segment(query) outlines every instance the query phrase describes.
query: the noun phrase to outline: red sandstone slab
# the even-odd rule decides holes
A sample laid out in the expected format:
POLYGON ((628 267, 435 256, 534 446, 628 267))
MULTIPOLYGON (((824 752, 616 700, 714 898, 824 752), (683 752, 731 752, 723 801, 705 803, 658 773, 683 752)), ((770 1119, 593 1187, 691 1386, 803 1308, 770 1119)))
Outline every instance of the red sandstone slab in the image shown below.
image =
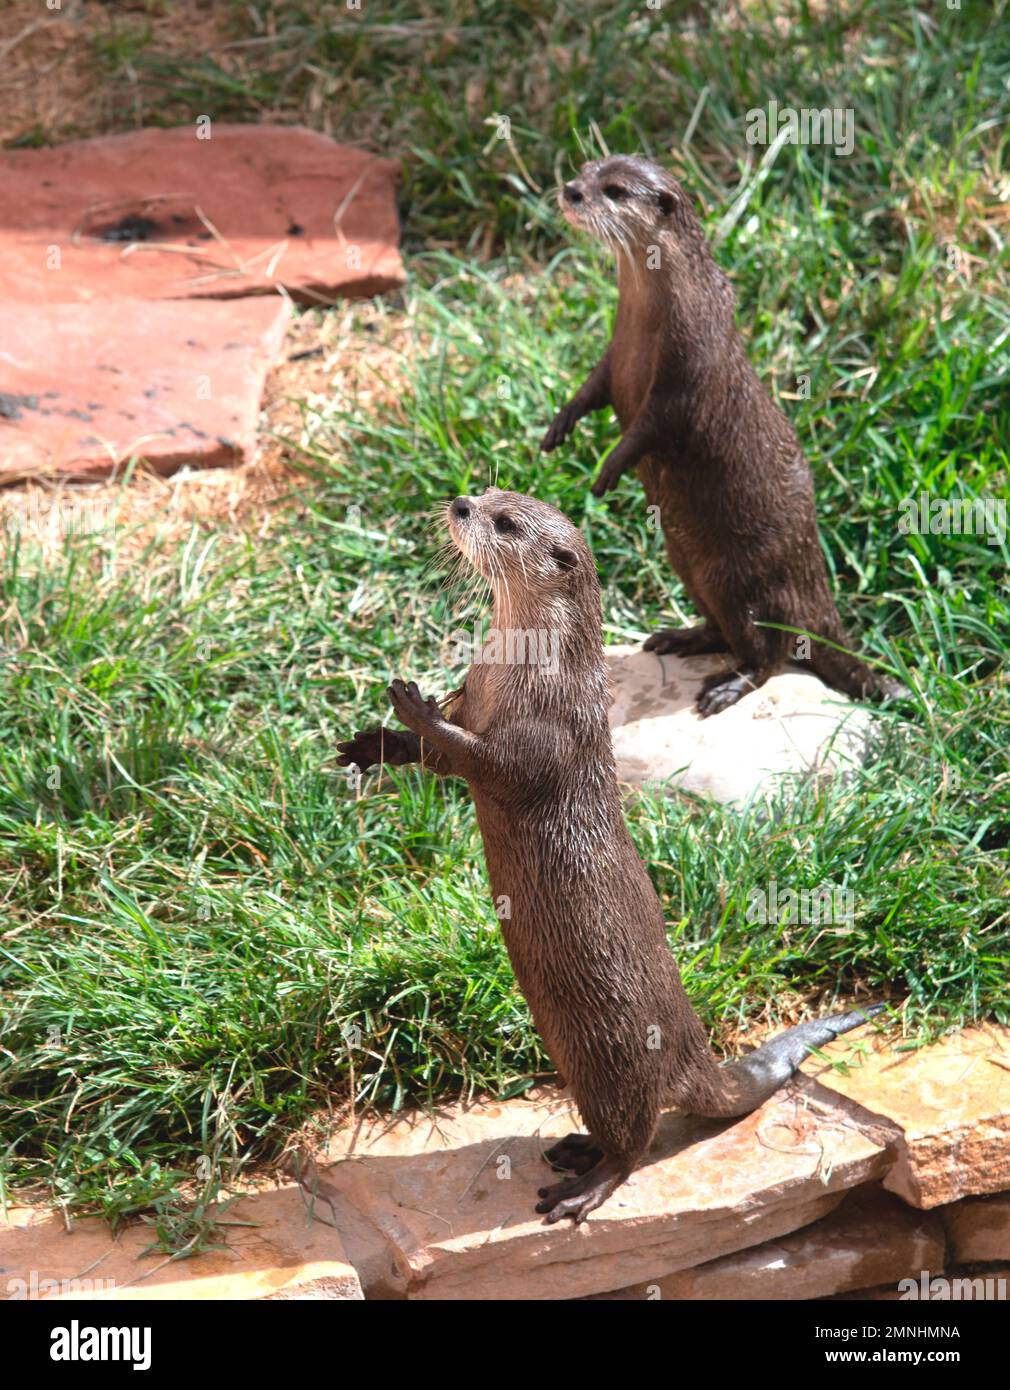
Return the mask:
POLYGON ((395 200, 396 165, 301 127, 209 124, 209 138, 200 138, 197 123, 166 130, 151 129, 41 149, 0 151, 0 183, 5 195, 0 230, 0 300, 63 301, 121 298, 231 297, 285 288, 295 297, 314 302, 379 293, 404 283, 398 248, 399 229, 395 200))
POLYGON ((967 1199, 943 1208, 942 1212, 953 1262, 960 1264, 987 1262, 1005 1262, 1010 1260, 1010 1193, 1002 1193, 994 1196, 967 1199))
POLYGON ((72 475, 83 478, 101 478, 132 457, 142 458, 165 475, 184 465, 203 466, 240 462, 255 445, 259 401, 267 373, 282 344, 291 312, 288 300, 275 295, 220 303, 120 301, 32 306, 0 302, 0 484, 35 476, 72 475))
MULTIPOLYGON (((1005 1191, 1010 1184, 1010 1029, 994 1026, 967 1029, 919 1050, 900 1051, 882 1035, 859 1033, 864 1053, 846 1074, 829 1069, 813 1058, 804 1063, 803 1070, 836 1096, 844 1097, 883 1122, 892 1136, 895 1158, 884 1185, 915 1207, 932 1208, 969 1196, 1005 1191)), ((826 1056, 840 1061, 849 1055, 851 1034, 823 1049, 826 1056)))
POLYGON ((613 1294, 596 1296, 608 1300, 732 1301, 737 1300, 785 1301, 817 1299, 871 1287, 896 1289, 900 1280, 943 1273, 945 1261, 944 1227, 938 1215, 912 1209, 896 1197, 874 1186, 849 1193, 838 1207, 812 1224, 768 1242, 664 1277, 652 1284, 640 1284, 613 1294))

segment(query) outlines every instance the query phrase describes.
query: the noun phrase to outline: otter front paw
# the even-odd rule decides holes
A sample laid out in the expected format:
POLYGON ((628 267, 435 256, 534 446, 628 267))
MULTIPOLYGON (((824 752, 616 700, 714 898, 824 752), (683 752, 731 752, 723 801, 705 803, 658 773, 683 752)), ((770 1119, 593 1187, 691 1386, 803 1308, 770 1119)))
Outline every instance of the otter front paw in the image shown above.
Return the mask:
POLYGON ((337 744, 337 763, 341 766, 355 765, 362 773, 371 767, 383 763, 394 765, 411 760, 404 734, 379 726, 372 729, 355 733, 350 740, 337 744))
POLYGON ((385 736, 387 732, 382 727, 369 730, 356 732, 350 740, 337 744, 337 764, 346 767, 354 763, 362 773, 372 766, 382 762, 383 758, 385 736))
POLYGON ((552 451, 565 441, 572 432, 577 421, 571 405, 562 408, 556 415, 550 425, 540 445, 541 452, 548 453, 552 451))
POLYGON ((412 681, 406 683, 397 679, 392 682, 386 692, 398 720, 419 735, 431 731, 436 724, 443 722, 443 716, 437 701, 432 697, 426 698, 422 696, 416 683, 412 681))
POLYGON ((605 462, 591 488, 592 495, 599 498, 616 488, 626 468, 619 458, 615 459, 616 449, 605 462))
POLYGON ((684 657, 714 653, 728 650, 728 644, 722 636, 718 629, 708 624, 703 624, 685 629, 661 629, 651 635, 644 643, 643 650, 661 655, 673 654, 684 657))

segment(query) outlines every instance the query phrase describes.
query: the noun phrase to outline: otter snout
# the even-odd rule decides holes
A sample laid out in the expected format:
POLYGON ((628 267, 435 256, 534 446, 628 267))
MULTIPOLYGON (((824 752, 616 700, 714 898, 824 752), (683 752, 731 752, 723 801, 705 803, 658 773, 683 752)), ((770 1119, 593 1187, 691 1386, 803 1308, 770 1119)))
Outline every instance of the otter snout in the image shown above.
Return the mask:
POLYGON ((563 185, 558 196, 558 204, 563 215, 570 224, 577 225, 581 222, 580 214, 584 211, 585 195, 583 188, 576 182, 572 181, 563 185))
POLYGON ((481 527, 474 525, 480 510, 480 499, 471 496, 461 495, 448 504, 445 514, 447 528, 453 543, 470 564, 482 572, 479 560, 479 553, 481 549, 481 527))

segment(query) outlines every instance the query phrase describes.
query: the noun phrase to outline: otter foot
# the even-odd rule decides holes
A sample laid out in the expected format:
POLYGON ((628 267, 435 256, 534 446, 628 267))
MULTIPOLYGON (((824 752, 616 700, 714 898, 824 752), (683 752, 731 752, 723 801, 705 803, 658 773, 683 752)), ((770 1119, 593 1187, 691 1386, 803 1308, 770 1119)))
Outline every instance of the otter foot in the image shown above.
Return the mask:
POLYGON ((569 1215, 577 1225, 593 1210, 599 1207, 629 1175, 630 1169, 627 1164, 612 1158, 603 1157, 592 1169, 581 1175, 539 1190, 540 1201, 535 1209, 538 1214, 546 1214, 547 1223, 552 1224, 569 1215))
POLYGON ((729 647, 718 628, 706 623, 684 629, 664 628, 652 634, 644 643, 643 650, 661 655, 674 654, 681 656, 692 656, 727 651, 729 647))
POLYGON ((585 1174, 603 1159, 603 1151, 593 1141, 590 1135, 574 1133, 560 1140, 544 1152, 543 1156, 555 1171, 569 1171, 579 1175, 585 1174))
POLYGON ((751 670, 719 672, 705 679, 696 701, 696 710, 701 717, 707 717, 720 712, 736 703, 742 698, 765 683, 769 673, 762 673, 751 670))

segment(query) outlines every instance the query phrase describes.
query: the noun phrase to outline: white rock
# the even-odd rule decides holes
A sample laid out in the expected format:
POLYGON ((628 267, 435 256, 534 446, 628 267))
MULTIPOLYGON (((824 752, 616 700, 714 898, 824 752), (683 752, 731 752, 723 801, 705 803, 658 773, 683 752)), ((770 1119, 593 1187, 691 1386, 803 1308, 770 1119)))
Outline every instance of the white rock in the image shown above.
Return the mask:
POLYGON ((772 791, 775 778, 783 774, 833 772, 862 763, 873 718, 870 712, 824 684, 818 677, 791 667, 721 713, 702 719, 693 708, 704 677, 727 667, 725 655, 684 658, 647 653, 637 646, 607 647, 613 702, 609 717, 619 780, 641 789, 705 793, 724 803, 744 802, 763 786, 772 791))

